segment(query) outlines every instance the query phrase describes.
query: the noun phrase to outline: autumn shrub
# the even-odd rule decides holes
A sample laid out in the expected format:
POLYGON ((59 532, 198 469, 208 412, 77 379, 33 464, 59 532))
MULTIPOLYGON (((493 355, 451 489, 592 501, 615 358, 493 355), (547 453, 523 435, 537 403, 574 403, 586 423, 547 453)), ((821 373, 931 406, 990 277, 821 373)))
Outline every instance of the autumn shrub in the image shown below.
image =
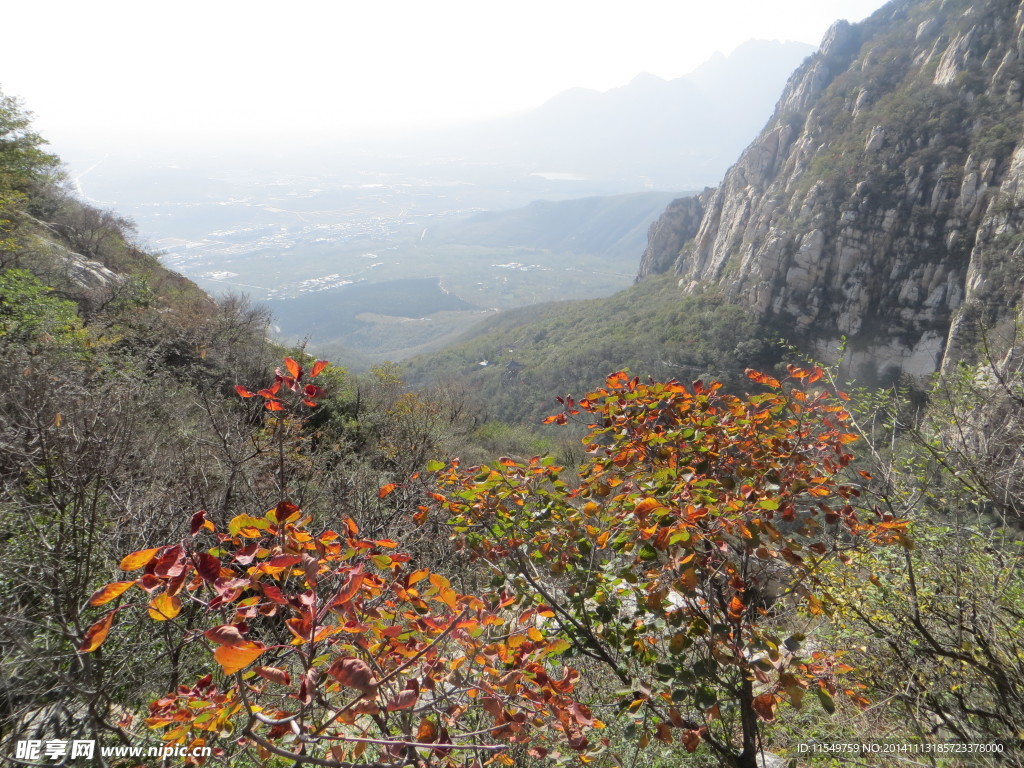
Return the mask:
POLYGON ((720 384, 643 383, 622 373, 609 377, 605 386, 580 401, 564 400, 565 411, 549 420, 562 424, 578 417, 592 423, 585 443, 591 458, 579 469, 579 482, 568 483, 552 458, 504 459, 492 466, 463 468, 458 462, 438 471, 439 491, 417 513, 418 521, 439 514, 448 520, 464 549, 494 573, 493 586, 513 593, 517 605, 539 610, 578 656, 602 668, 618 685, 614 695, 606 687, 594 700, 617 711, 629 750, 680 743, 688 753, 703 747, 722 765, 753 766, 766 748, 764 724, 774 722, 785 708, 802 709, 812 700, 827 713, 835 712, 837 694, 859 707, 869 706, 861 684, 843 682, 853 667, 807 643, 806 628, 836 609, 821 579, 829 562, 851 563, 853 552, 895 543, 909 546, 905 522, 886 512, 854 509, 861 489, 840 476, 853 459, 846 446, 856 441, 843 400, 822 386, 823 371, 790 367, 785 384, 765 374, 748 373, 764 391, 746 398, 723 394, 720 384))

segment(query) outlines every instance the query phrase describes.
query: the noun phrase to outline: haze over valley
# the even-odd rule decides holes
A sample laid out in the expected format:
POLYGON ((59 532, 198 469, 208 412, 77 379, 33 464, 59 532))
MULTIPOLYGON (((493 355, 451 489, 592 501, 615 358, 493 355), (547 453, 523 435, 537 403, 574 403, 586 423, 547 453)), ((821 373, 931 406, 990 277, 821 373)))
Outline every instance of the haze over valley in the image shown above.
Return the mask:
POLYGON ((647 74, 606 93, 578 89, 560 94, 533 111, 444 131, 428 131, 371 142, 282 141, 256 149, 214 144, 137 149, 80 145, 64 152, 76 192, 90 203, 132 217, 142 240, 163 254, 162 261, 213 294, 242 293, 270 308, 283 338, 304 339, 328 354, 356 353, 362 359, 397 359, 438 346, 490 313, 540 302, 606 296, 632 283, 649 227, 672 199, 714 183, 767 118, 789 72, 812 50, 808 44, 749 41, 727 57, 719 53, 688 76, 670 81, 647 74))

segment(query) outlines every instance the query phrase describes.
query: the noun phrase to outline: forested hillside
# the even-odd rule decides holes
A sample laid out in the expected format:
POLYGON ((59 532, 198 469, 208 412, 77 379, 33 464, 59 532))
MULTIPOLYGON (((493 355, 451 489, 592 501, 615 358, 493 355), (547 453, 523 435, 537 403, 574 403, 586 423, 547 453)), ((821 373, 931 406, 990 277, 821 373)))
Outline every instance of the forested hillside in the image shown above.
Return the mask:
MULTIPOLYGON (((142 719, 150 702, 209 666, 204 654, 182 643, 208 615, 204 610, 185 612, 173 626, 142 628, 147 616, 118 615, 117 637, 95 655, 79 653, 97 611, 89 596, 119 574, 123 556, 159 542, 181 540, 198 509, 220 527, 242 513, 261 514, 285 498, 312 511, 321 525, 344 513, 357 518, 367 535, 388 538, 409 527, 401 515, 405 493, 381 501, 376 491, 388 482, 404 481, 427 460, 452 454, 475 422, 458 392, 410 394, 388 367, 358 379, 333 366, 317 377, 324 394, 312 419, 265 425, 260 408, 238 396, 235 385, 271 382, 286 350, 267 341, 269 315, 239 299, 214 301, 135 244, 131 224, 112 213, 81 204, 62 189, 60 164, 31 127, 29 116, 17 101, 5 96, 0 103, 0 199, 3 209, 0 255, 0 595, 0 751, 13 760, 19 739, 94 740, 107 745, 156 744, 142 719)), ((419 544, 404 532, 400 538, 414 551, 445 550, 444 541, 419 544)), ((98 759, 95 764, 136 765, 138 761, 98 759)))

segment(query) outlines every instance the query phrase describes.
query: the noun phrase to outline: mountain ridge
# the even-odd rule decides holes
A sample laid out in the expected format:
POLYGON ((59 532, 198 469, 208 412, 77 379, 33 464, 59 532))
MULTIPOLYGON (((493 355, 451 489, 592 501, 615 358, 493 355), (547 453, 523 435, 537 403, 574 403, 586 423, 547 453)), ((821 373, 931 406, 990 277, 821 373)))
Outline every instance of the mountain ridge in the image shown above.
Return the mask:
POLYGON ((688 74, 669 80, 647 73, 639 73, 628 84, 602 92, 581 87, 562 91, 531 111, 441 133, 420 144, 432 153, 447 147, 452 155, 483 161, 508 160, 535 171, 561 171, 587 176, 627 179, 634 185, 675 189, 700 188, 717 179, 766 119, 791 70, 814 49, 802 42, 750 40, 728 55, 715 56, 688 74))
POLYGON ((892 2, 858 25, 836 22, 817 51, 792 75, 769 123, 725 175, 721 184, 686 203, 673 204, 652 227, 637 279, 664 272, 676 275, 683 294, 713 287, 751 306, 760 316, 791 325, 816 353, 826 355, 845 339, 853 371, 928 373, 968 356, 979 339, 979 323, 993 331, 1014 322, 1018 311, 1024 189, 1024 109, 1020 97, 1024 73, 1024 11, 1002 1, 892 2))

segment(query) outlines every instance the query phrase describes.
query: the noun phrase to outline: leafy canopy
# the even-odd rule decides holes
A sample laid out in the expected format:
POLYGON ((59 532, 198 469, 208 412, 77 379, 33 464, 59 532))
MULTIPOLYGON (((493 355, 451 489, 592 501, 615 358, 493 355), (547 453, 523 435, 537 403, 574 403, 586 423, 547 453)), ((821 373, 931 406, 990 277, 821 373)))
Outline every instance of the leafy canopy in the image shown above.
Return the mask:
POLYGON ((678 739, 692 752, 703 742, 735 765, 753 765, 759 745, 759 723, 774 720, 779 703, 800 707, 809 690, 830 713, 838 690, 862 706, 868 704, 857 688, 840 685, 839 676, 850 669, 821 653, 803 651, 803 633, 781 633, 772 614, 784 608, 814 618, 830 610, 817 573, 828 559, 847 560, 850 549, 905 540, 905 524, 882 514, 863 521, 851 504, 860 490, 840 480, 840 472, 854 459, 847 446, 858 438, 848 430, 844 396, 821 389, 822 370, 790 367, 787 383, 749 370, 748 376, 764 391, 745 398, 722 393, 720 384, 643 383, 621 372, 608 377, 606 386, 578 402, 564 400, 565 411, 550 419, 561 424, 586 413, 593 420, 584 442, 591 457, 580 470, 578 486, 569 485, 551 459, 501 460, 496 466, 463 469, 456 463, 439 471, 440 492, 418 512, 422 521, 440 506, 469 552, 492 568, 498 585, 509 582, 519 604, 539 606, 575 651, 605 665, 620 681, 619 707, 635 721, 629 730, 643 747, 654 737, 668 744, 678 739))

